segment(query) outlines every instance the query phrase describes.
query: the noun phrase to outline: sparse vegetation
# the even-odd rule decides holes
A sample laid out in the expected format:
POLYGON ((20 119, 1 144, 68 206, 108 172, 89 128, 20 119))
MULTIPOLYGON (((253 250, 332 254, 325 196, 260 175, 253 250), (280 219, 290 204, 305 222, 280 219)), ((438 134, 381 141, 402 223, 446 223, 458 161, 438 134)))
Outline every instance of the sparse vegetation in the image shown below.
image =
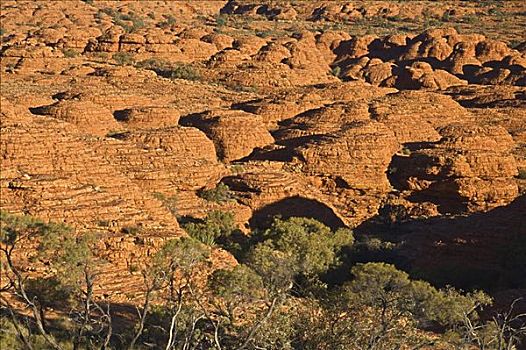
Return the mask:
POLYGON ((227 243, 229 237, 233 234, 239 232, 239 230, 233 214, 229 212, 217 211, 210 211, 205 218, 196 222, 190 222, 182 225, 190 236, 207 245, 212 246, 218 243, 227 243))
MULTIPOLYGON (((92 288, 104 266, 97 256, 95 235, 75 237, 71 229, 61 225, 47 224, 28 216, 14 216, 1 212, 1 252, 7 280, 2 287, 3 292, 16 293, 31 315, 18 314, 8 298, 0 298, 2 307, 0 342, 3 347, 62 350, 90 346, 106 348, 141 348, 145 344, 159 348, 200 348, 341 349, 348 349, 349 344, 366 349, 398 349, 402 346, 433 346, 439 344, 461 348, 472 346, 491 349, 513 349, 525 334, 526 315, 514 313, 517 300, 489 321, 481 321, 480 310, 493 302, 484 292, 463 293, 452 288, 438 289, 423 281, 411 279, 408 274, 387 263, 356 264, 349 270, 349 281, 339 285, 328 285, 320 279, 323 273, 337 264, 340 249, 354 245, 352 233, 347 230, 333 231, 313 219, 293 218, 286 220, 276 219, 268 230, 261 232, 240 264, 217 269, 202 284, 200 271, 210 268, 211 250, 191 237, 171 239, 142 262, 129 264, 130 275, 142 276, 141 306, 137 308, 136 325, 132 328, 117 327, 109 307, 96 298, 92 288), (50 264, 49 277, 31 278, 13 259, 22 240, 36 237, 40 240, 33 264, 42 259, 50 264), (53 323, 46 311, 50 306, 59 311, 66 307, 70 312, 59 313, 61 323, 53 323), (431 334, 418 328, 432 324, 442 328, 444 332, 431 334), (490 344, 501 344, 505 347, 494 347, 490 344)), ((214 213, 205 219, 225 232, 233 230, 230 216, 214 213)))
POLYGON ((134 236, 136 236, 143 230, 138 226, 123 226, 121 230, 123 233, 134 236))
POLYGON ((526 300, 520 298, 526 287, 526 239, 523 212, 526 190, 523 100, 526 10, 515 1, 489 0, 435 1, 277 1, 169 2, 83 0, 79 2, 10 1, 1 7, 2 75, 1 207, 13 212, 0 211, 0 349, 52 350, 374 350, 445 349, 517 350, 526 346, 526 300))
POLYGON ((158 23, 157 22, 157 27, 162 28, 169 28, 176 24, 176 18, 173 16, 169 14, 168 15, 164 15, 162 16, 166 19, 165 20, 158 23))
POLYGON ((221 28, 227 25, 228 23, 228 19, 229 19, 228 15, 223 14, 216 16, 216 26, 220 28, 221 28))
POLYGON ((118 52, 112 55, 112 59, 119 65, 123 66, 128 65, 133 65, 135 61, 134 56, 132 53, 124 52, 118 52))
POLYGON ((221 203, 231 201, 235 199, 235 197, 228 186, 223 183, 219 183, 215 188, 211 189, 203 189, 198 192, 199 197, 212 202, 221 203))
POLYGON ((113 21, 116 25, 120 26, 128 33, 132 33, 144 27, 145 23, 143 19, 134 13, 132 12, 124 14, 110 7, 99 10, 99 13, 103 13, 111 17, 113 21))
POLYGON ((170 79, 181 79, 195 81, 202 78, 192 65, 185 64, 181 63, 173 63, 158 59, 149 59, 137 63, 135 67, 151 70, 155 72, 160 76, 170 79))
POLYGON ((174 216, 177 215, 177 206, 178 200, 177 195, 175 195, 167 196, 161 193, 157 192, 156 191, 153 195, 156 199, 160 200, 166 207, 174 216))
POLYGON ((64 57, 69 58, 73 58, 79 56, 79 54, 76 50, 69 48, 67 49, 63 49, 63 51, 64 57))
POLYGON ((338 78, 340 78, 341 74, 341 68, 342 67, 336 66, 332 68, 331 73, 334 76, 338 78))

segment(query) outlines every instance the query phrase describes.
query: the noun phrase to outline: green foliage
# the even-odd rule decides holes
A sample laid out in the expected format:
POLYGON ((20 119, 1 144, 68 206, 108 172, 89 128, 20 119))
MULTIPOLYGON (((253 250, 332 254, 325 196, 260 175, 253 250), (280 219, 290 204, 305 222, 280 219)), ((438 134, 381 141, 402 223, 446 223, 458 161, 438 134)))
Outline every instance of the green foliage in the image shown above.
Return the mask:
POLYGON ((223 242, 234 233, 239 231, 233 214, 229 212, 215 211, 210 211, 207 215, 201 222, 191 222, 183 225, 183 227, 190 236, 207 245, 212 246, 219 242, 223 242))
POLYGON ((172 26, 176 24, 176 18, 170 14, 166 15, 164 15, 162 16, 166 19, 165 20, 158 23, 157 26, 157 27, 165 29, 167 28, 171 28, 172 26))
POLYGON ((114 54, 113 53, 112 58, 117 64, 122 66, 127 65, 133 65, 135 60, 133 54, 126 52, 118 52, 114 54))
MULTIPOLYGON (((490 321, 484 322, 479 318, 479 311, 493 301, 483 292, 464 293, 453 288, 438 289, 423 281, 410 279, 408 274, 386 263, 355 264, 350 270, 353 279, 339 286, 323 286, 307 297, 296 287, 301 280, 317 281, 315 277, 337 263, 340 250, 354 243, 352 232, 346 229, 332 230, 314 219, 292 218, 287 220, 276 219, 270 228, 262 233, 242 264, 214 271, 210 276, 196 272, 210 267, 211 249, 190 236, 167 241, 160 249, 138 265, 144 279, 145 303, 139 309, 141 331, 135 334, 138 348, 145 344, 152 348, 296 349, 343 350, 358 348, 370 350, 433 347, 440 341, 460 349, 474 346, 487 349, 513 348, 523 334, 524 316, 514 318, 513 305, 508 312, 496 314, 490 321), (446 331, 444 336, 423 332, 418 329, 429 326, 446 331), (152 305, 153 300, 159 301, 159 305, 152 305)), ((38 256, 49 264, 48 276, 29 279, 20 269, 19 285, 25 287, 29 307, 35 302, 37 311, 31 311, 34 321, 38 315, 45 320, 45 309, 66 306, 71 311, 63 323, 45 322, 50 331, 38 332, 25 314, 5 314, 10 320, 0 317, 0 343, 4 348, 25 348, 16 334, 22 334, 35 349, 101 348, 103 331, 109 327, 100 316, 102 308, 94 312, 83 313, 85 303, 102 264, 96 253, 99 239, 95 234, 75 235, 66 226, 43 222, 29 216, 19 216, 1 212, 0 251, 8 257, 6 247, 14 247, 26 237, 38 241, 38 256), (79 337, 79 328, 87 314, 91 320, 79 337), (56 339, 57 346, 50 347, 50 339, 56 339)), ((231 236, 237 229, 232 213, 211 212, 203 221, 190 225, 190 229, 220 241, 231 236)), ((112 348, 125 348, 132 334, 114 334, 112 348)), ((516 252, 516 260, 525 255, 521 250, 516 252)), ((89 305, 98 305, 96 299, 90 299, 89 305)), ((521 240, 511 244, 524 246, 521 240)))
POLYGON ((208 282, 208 286, 215 296, 220 297, 225 305, 224 312, 227 316, 230 323, 234 324, 236 321, 236 310, 245 305, 260 300, 264 297, 263 290, 263 282, 261 277, 249 267, 244 265, 238 265, 231 269, 221 269, 214 272, 208 282))
POLYGON ((408 274, 397 269, 392 265, 381 263, 357 264, 351 271, 354 278, 346 287, 349 299, 364 306, 383 309, 390 312, 396 312, 401 315, 435 321, 444 326, 453 326, 462 322, 464 318, 470 316, 479 306, 491 304, 491 299, 481 291, 469 294, 463 294, 451 287, 444 290, 437 290, 428 283, 423 281, 410 281, 408 274))
POLYGON ((7 245, 12 245, 16 244, 18 240, 25 238, 37 238, 39 237, 56 241, 61 239, 61 237, 69 237, 72 231, 70 228, 62 224, 50 223, 46 223, 41 220, 28 215, 16 215, 10 214, 4 211, 0 211, 0 243, 7 245))
POLYGON ((129 235, 136 236, 140 233, 141 229, 139 226, 124 226, 123 228, 122 226, 121 232, 122 232, 129 235))
POLYGON ((484 293, 477 293, 464 295, 454 289, 438 290, 426 282, 411 280, 405 272, 397 270, 394 266, 383 263, 356 264, 352 269, 353 280, 342 287, 335 290, 325 299, 320 302, 314 300, 308 305, 307 313, 317 316, 305 317, 299 327, 299 337, 302 348, 309 349, 346 349, 351 345, 355 348, 378 349, 399 349, 406 346, 417 347, 434 344, 437 342, 423 332, 417 332, 418 324, 434 321, 446 327, 458 327, 468 319, 475 320, 477 308, 491 301, 484 293))
POLYGON ((154 269, 158 270, 161 275, 168 276, 176 270, 178 270, 186 275, 191 274, 196 265, 202 263, 208 259, 210 253, 208 248, 204 246, 197 241, 189 237, 183 237, 171 240, 165 243, 162 247, 152 258, 152 265, 154 269))
POLYGON ((156 191, 153 195, 156 199, 160 200, 164 205, 173 215, 177 215, 178 199, 177 195, 175 195, 167 196, 161 193, 157 192, 156 191))
POLYGON ((67 49, 63 49, 63 51, 64 57, 69 58, 73 58, 79 56, 79 54, 76 50, 69 48, 67 49))
POLYGON ((241 300, 245 298, 251 298, 255 297, 254 291, 261 290, 263 287, 262 281, 260 276, 247 266, 240 264, 230 270, 222 269, 214 271, 214 272, 208 282, 214 294, 221 297, 232 300, 241 300))
POLYGON ((526 180, 526 169, 519 169, 517 177, 519 179, 526 180))
POLYGON ((411 154, 411 150, 409 148, 405 147, 403 147, 400 152, 401 152, 401 154, 408 156, 411 154))
MULTIPOLYGON (((18 350, 27 348, 18 336, 18 332, 15 327, 12 320, 10 320, 6 317, 0 316, 0 349, 18 350)), ((49 345, 41 335, 35 334, 24 324, 18 322, 18 326, 28 341, 33 350, 48 350, 50 349, 49 345)), ((62 339, 59 343, 62 349, 67 350, 73 349, 73 344, 71 339, 62 339)))
POLYGON ((226 184, 220 183, 213 189, 203 189, 198 192, 198 196, 208 201, 216 202, 217 203, 221 203, 230 201, 234 200, 234 196, 231 192, 229 187, 226 184))
POLYGON ((298 218, 294 217, 287 220, 275 219, 272 225, 263 235, 269 242, 273 249, 290 254, 292 266, 296 273, 305 275, 314 274, 318 274, 327 271, 330 266, 338 263, 338 254, 344 246, 351 246, 354 241, 352 232, 348 230, 340 230, 336 233, 331 232, 330 228, 314 219, 308 218, 298 218))
POLYGON ((113 21, 116 25, 120 26, 128 33, 132 33, 137 31, 145 26, 144 20, 133 12, 127 13, 129 14, 124 14, 111 8, 106 8, 99 10, 99 13, 103 13, 111 17, 113 21))
POLYGON ((220 28, 221 28, 227 25, 228 23, 228 19, 229 19, 228 15, 225 14, 221 14, 216 17, 216 26, 220 28))
POLYGON ((294 264, 295 262, 290 254, 286 252, 282 252, 274 249, 271 242, 265 242, 257 245, 251 252, 247 260, 248 265, 261 276, 263 282, 269 292, 274 295, 278 295, 286 292, 291 289, 295 273, 294 264))
POLYGON ((202 79, 200 75, 191 65, 183 63, 174 63, 155 58, 151 58, 137 63, 136 67, 146 69, 152 70, 162 77, 170 79, 181 79, 195 81, 202 79))
POLYGON ((341 76, 341 68, 342 67, 336 66, 332 68, 331 73, 334 76, 338 78, 341 76))
POLYGON ((60 306, 65 306, 72 296, 73 291, 71 287, 65 285, 56 277, 46 277, 48 278, 43 277, 31 278, 26 281, 26 292, 31 299, 35 299, 39 301, 40 305, 44 308, 60 306))

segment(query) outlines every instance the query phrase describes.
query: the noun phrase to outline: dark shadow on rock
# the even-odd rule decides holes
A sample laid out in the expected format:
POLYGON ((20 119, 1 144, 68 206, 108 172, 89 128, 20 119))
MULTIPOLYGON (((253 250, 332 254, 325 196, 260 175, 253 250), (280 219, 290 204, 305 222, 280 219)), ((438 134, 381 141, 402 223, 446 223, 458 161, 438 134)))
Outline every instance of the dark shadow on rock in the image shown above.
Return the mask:
POLYGON ((315 219, 319 221, 333 229, 346 226, 345 225, 342 220, 336 215, 332 209, 319 201, 298 196, 293 196, 273 203, 256 210, 249 221, 251 228, 262 228, 270 226, 274 217, 280 216, 284 219, 292 217, 306 217, 315 219))
POLYGON ((129 109, 124 109, 126 110, 116 110, 113 114, 114 119, 121 122, 125 122, 129 120, 129 109))
POLYGON ((385 239, 400 242, 396 253, 405 258, 406 262, 402 268, 410 273, 415 278, 423 279, 441 287, 448 285, 467 290, 482 289, 492 292, 512 288, 526 288, 526 207, 526 196, 523 195, 508 205, 496 208, 490 211, 464 215, 414 219, 400 223, 394 227, 387 226, 375 217, 366 221, 353 230, 357 236, 366 236, 372 234, 382 235, 385 239))
POLYGON ((51 105, 42 105, 44 106, 33 107, 29 107, 29 111, 34 115, 37 115, 44 116, 48 115, 48 110, 50 106, 51 105))

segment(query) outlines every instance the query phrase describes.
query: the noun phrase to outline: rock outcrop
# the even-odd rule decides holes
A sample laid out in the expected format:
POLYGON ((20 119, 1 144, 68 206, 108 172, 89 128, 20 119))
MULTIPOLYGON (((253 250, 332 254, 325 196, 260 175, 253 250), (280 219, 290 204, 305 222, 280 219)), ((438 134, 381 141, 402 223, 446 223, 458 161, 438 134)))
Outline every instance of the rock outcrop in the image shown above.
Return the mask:
POLYGON ((223 160, 228 162, 240 159, 251 154, 255 148, 262 147, 274 142, 274 140, 265 127, 261 117, 248 113, 240 111, 231 111, 220 110, 216 111, 212 111, 199 115, 185 118, 184 125, 190 125, 202 129, 215 144, 218 156, 223 160))
POLYGON ((517 185, 513 177, 517 175, 517 167, 514 157, 509 153, 515 144, 510 136, 503 127, 479 127, 472 125, 461 125, 457 124, 446 127, 440 130, 441 140, 413 152, 407 157, 401 157, 393 163, 393 177, 402 184, 403 188, 411 190, 416 197, 420 196, 431 199, 443 206, 442 211, 469 211, 486 210, 496 206, 505 205, 517 197, 518 193, 517 185))
POLYGON ((364 122, 355 122, 343 127, 340 131, 317 138, 296 149, 299 161, 302 166, 302 171, 307 174, 332 177, 339 179, 345 183, 348 188, 364 190, 372 189, 387 190, 390 186, 386 176, 386 172, 392 156, 398 150, 398 143, 392 131, 381 123, 370 121, 364 122))

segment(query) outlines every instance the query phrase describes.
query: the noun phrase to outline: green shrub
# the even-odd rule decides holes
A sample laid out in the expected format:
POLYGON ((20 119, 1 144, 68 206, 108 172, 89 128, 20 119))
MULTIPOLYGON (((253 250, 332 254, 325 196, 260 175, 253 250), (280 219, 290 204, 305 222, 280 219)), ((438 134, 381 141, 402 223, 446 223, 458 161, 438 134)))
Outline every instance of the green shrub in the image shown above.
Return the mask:
POLYGON ((192 222, 182 225, 190 236, 207 245, 212 246, 219 242, 219 243, 224 242, 235 232, 239 232, 239 230, 233 214, 229 212, 215 211, 210 211, 204 219, 199 222, 192 222))
POLYGON ((134 236, 135 236, 140 233, 141 229, 140 227, 136 226, 125 226, 120 230, 124 233, 127 234, 134 236))
POLYGON ((155 198, 161 201, 170 211, 173 215, 177 215, 177 205, 178 199, 176 195, 168 196, 158 192, 154 192, 156 193, 153 193, 154 198, 155 198))
POLYGON ((341 74, 341 67, 337 66, 332 68, 331 73, 332 75, 339 78, 341 74))
POLYGON ((405 147, 403 147, 400 152, 402 154, 408 156, 411 154, 411 150, 409 148, 405 147))
POLYGON ((64 57, 69 58, 73 58, 79 56, 79 52, 76 51, 76 50, 69 48, 67 49, 63 49, 62 51, 64 55, 64 57))
POLYGON ((298 274, 307 275, 317 274, 325 272, 333 265, 339 263, 338 258, 341 249, 346 246, 352 246, 354 239, 352 231, 345 229, 340 229, 334 232, 322 223, 314 219, 308 218, 292 217, 287 220, 275 219, 270 228, 263 233, 263 238, 267 238, 262 244, 268 244, 275 250, 286 253, 290 256, 293 270, 298 274))
POLYGON ((176 24, 176 18, 171 15, 164 15, 162 16, 166 19, 165 20, 158 23, 157 26, 157 27, 162 28, 169 28, 176 24))
POLYGON ((216 16, 216 26, 219 27, 223 27, 227 25, 228 21, 228 15, 223 14, 216 16))
POLYGON ((526 179, 526 169, 519 169, 518 173, 517 178, 522 179, 526 179))
POLYGON ((133 65, 135 60, 134 59, 133 54, 126 52, 118 52, 112 55, 112 59, 119 65, 133 65))
POLYGON ((190 65, 182 63, 173 63, 158 59, 152 58, 140 62, 136 64, 136 68, 140 68, 152 70, 162 77, 170 79, 181 79, 195 81, 201 78, 198 72, 190 65))
POLYGON ((219 203, 226 202, 234 200, 234 197, 229 188, 226 184, 220 183, 213 189, 204 189, 198 192, 198 196, 206 200, 219 203))

